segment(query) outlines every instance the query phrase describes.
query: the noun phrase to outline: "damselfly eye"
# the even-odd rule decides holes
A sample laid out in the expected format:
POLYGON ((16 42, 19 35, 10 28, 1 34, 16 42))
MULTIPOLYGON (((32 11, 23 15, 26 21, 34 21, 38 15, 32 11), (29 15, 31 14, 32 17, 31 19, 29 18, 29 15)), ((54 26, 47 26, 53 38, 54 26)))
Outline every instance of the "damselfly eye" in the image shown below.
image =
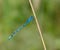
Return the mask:
POLYGON ((9 40, 14 36, 12 35, 10 35, 8 39, 9 40))

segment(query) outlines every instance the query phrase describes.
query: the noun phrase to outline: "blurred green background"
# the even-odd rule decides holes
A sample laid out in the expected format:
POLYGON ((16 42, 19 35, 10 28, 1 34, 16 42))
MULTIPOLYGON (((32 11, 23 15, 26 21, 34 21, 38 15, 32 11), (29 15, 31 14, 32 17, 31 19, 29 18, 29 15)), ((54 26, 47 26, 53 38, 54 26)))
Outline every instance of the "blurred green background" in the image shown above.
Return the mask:
MULTIPOLYGON (((39 35, 39 31, 38 33, 37 27, 35 21, 36 20, 34 20, 19 32, 18 33, 12 40, 8 40, 8 36, 15 30, 20 26, 23 24, 24 24, 24 23, 29 17, 30 16, 32 15, 33 17, 33 14, 30 6, 28 0, 0 0, 0 50, 43 50, 43 47, 40 36, 39 35)), ((46 44, 47 50, 60 50, 60 0, 32 0, 33 5, 36 13, 37 15, 38 20, 41 28, 44 39, 46 44)))

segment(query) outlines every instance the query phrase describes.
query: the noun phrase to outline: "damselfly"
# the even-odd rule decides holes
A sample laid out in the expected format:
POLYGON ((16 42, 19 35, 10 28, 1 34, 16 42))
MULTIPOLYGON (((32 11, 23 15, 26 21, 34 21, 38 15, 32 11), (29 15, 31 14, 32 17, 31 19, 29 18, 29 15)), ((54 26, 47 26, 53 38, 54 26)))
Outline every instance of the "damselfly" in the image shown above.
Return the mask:
POLYGON ((30 16, 25 23, 14 31, 8 38, 8 40, 12 39, 17 33, 18 32, 22 29, 33 20, 33 16, 30 16))

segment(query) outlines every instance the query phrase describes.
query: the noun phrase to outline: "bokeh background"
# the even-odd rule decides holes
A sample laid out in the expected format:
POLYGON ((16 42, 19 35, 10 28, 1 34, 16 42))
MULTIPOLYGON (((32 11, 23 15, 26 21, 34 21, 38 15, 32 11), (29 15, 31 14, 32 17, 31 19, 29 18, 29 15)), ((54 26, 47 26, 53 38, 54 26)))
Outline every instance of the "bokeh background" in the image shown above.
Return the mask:
MULTIPOLYGON (((43 47, 40 36, 39 35, 39 31, 38 33, 37 27, 35 21, 36 20, 34 20, 19 32, 17 33, 15 37, 11 40, 8 40, 9 35, 20 26, 23 24, 24 24, 24 22, 30 17, 28 16, 33 16, 33 14, 30 6, 28 0, 0 0, 0 50, 43 50, 43 47)), ((47 50, 60 50, 60 0, 32 0, 33 5, 38 19, 41 29, 44 39, 46 44, 47 50)))

